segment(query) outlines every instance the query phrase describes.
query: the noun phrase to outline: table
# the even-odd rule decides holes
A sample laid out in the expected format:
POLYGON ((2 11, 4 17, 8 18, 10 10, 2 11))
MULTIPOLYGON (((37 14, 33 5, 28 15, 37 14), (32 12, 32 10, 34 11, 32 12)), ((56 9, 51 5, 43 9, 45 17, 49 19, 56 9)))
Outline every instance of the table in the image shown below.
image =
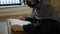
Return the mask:
POLYGON ((19 31, 17 32, 12 31, 11 34, 27 34, 29 33, 19 31))

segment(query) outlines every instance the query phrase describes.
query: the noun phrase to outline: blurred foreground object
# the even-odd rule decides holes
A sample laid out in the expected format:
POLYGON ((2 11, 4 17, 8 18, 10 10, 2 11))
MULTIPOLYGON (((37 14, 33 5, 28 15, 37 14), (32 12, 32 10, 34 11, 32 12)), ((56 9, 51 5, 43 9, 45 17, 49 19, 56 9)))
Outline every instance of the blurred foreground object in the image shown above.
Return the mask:
POLYGON ((13 31, 22 31, 23 30, 23 26, 16 25, 12 25, 11 28, 13 31))
POLYGON ((8 19, 8 22, 11 23, 11 29, 14 31, 23 31, 23 25, 32 24, 28 21, 24 21, 17 19, 8 19))

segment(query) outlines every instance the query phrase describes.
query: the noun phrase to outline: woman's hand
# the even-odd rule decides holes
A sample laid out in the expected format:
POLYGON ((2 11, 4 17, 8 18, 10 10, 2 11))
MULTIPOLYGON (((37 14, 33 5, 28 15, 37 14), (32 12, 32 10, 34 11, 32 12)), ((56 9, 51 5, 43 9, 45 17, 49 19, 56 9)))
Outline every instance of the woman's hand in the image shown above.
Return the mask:
POLYGON ((25 16, 23 15, 22 15, 18 18, 21 20, 25 20, 25 16))
POLYGON ((23 31, 23 26, 16 25, 12 25, 11 28, 13 31, 23 31))

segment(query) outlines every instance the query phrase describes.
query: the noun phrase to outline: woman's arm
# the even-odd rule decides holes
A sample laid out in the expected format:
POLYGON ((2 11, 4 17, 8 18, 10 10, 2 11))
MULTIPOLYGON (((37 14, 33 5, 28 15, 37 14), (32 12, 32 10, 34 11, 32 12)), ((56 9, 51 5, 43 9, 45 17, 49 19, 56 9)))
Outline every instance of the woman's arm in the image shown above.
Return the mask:
POLYGON ((38 31, 40 27, 40 23, 31 23, 33 24, 24 25, 23 28, 24 32, 32 33, 36 32, 34 33, 38 33, 38 31))
POLYGON ((27 21, 31 21, 29 22, 34 23, 36 19, 29 17, 25 17, 26 22, 27 21))
POLYGON ((33 20, 37 20, 36 19, 29 17, 27 17, 23 15, 22 14, 19 18, 20 20, 24 20, 29 21, 32 23, 35 21, 33 20))

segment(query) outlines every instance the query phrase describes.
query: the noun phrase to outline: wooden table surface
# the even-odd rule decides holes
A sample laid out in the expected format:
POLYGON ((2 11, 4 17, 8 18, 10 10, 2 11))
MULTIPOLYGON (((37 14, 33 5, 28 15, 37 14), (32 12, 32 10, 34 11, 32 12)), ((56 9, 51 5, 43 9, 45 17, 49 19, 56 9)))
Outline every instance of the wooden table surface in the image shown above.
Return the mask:
POLYGON ((12 31, 11 34, 29 34, 25 32, 16 32, 12 31))

